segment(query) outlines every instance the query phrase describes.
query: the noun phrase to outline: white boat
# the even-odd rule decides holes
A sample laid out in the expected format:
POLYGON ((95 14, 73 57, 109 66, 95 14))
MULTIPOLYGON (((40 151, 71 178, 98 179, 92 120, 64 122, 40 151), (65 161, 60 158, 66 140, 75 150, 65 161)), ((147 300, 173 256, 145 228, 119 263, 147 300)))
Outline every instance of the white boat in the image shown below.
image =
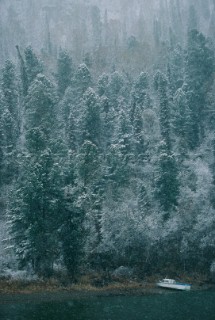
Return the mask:
POLYGON ((166 279, 160 280, 157 284, 157 286, 164 288, 170 289, 183 290, 188 290, 188 292, 191 288, 191 285, 189 284, 177 282, 176 280, 170 279, 164 278, 166 279))

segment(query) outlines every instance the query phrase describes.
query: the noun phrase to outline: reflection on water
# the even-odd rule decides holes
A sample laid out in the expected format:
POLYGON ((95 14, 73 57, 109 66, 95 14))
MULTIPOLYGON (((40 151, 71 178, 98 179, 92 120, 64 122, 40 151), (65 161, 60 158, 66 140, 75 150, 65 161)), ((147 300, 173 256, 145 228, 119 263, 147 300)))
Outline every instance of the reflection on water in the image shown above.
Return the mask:
POLYGON ((82 299, 76 299, 71 301, 55 302, 44 302, 8 304, 0 304, 0 319, 3 320, 87 320, 161 320, 215 320, 215 291, 203 291, 201 292, 178 292, 162 295, 155 295, 132 297, 106 297, 82 299))

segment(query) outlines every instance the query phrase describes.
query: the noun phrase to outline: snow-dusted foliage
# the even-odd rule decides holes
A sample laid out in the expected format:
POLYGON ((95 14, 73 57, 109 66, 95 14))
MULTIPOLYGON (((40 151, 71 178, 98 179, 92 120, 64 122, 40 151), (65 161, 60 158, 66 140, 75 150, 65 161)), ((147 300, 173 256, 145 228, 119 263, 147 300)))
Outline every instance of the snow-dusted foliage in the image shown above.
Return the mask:
POLYGON ((75 280, 82 266, 112 271, 122 266, 127 266, 129 270, 138 270, 139 274, 166 271, 191 271, 214 272, 215 250, 215 101, 215 68, 213 18, 215 13, 214 1, 176 1, 122 1, 81 1, 66 0, 58 1, 9 1, 1 0, 0 5, 0 46, 2 53, 0 60, 2 66, 0 74, 0 251, 0 274, 17 278, 25 278, 33 275, 47 277, 52 275, 56 265, 67 269, 69 276, 75 280), (9 61, 16 55, 16 62, 9 61))

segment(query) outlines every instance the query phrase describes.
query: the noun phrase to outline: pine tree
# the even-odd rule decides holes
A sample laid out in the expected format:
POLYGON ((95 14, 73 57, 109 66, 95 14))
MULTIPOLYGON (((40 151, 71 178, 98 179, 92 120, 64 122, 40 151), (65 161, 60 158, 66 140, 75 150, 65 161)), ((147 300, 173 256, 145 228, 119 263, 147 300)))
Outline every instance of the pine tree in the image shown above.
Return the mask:
POLYGON ((106 151, 106 177, 105 175, 106 183, 106 188, 111 191, 112 196, 114 201, 120 198, 122 190, 128 186, 133 171, 132 166, 134 156, 132 148, 132 128, 129 116, 125 111, 126 110, 121 109, 118 114, 118 116, 115 120, 115 128, 113 137, 112 142, 106 151))
POLYGON ((155 74, 154 81, 154 87, 157 92, 158 98, 159 107, 160 123, 161 133, 162 137, 164 140, 168 149, 170 150, 171 148, 171 143, 170 138, 171 134, 170 129, 170 112, 169 107, 168 86, 168 82, 166 76, 159 71, 155 74))
POLYGON ((19 102, 18 92, 17 87, 17 79, 15 70, 15 66, 11 61, 7 60, 4 67, 2 71, 2 90, 4 98, 4 102, 7 106, 9 111, 14 119, 18 123, 19 102))
POLYGON ((108 92, 108 97, 113 108, 117 111, 118 107, 118 99, 120 98, 124 84, 124 80, 122 76, 116 71, 111 74, 109 83, 108 92))
POLYGON ((30 46, 26 48, 24 52, 25 58, 25 62, 26 70, 28 81, 28 86, 32 85, 31 84, 38 74, 43 72, 43 68, 42 63, 34 52, 31 46, 30 46))
POLYGON ((64 199, 63 206, 64 204, 64 211, 61 228, 60 234, 61 244, 61 253, 63 257, 63 260, 68 272, 69 277, 72 281, 76 281, 80 273, 80 269, 79 268, 83 257, 84 251, 85 237, 85 233, 83 221, 84 221, 85 214, 82 208, 78 204, 79 196, 79 192, 76 193, 76 189, 73 187, 72 191, 64 199))
POLYGON ((16 46, 17 51, 19 60, 20 62, 20 75, 22 87, 22 92, 24 97, 27 95, 29 87, 38 74, 43 72, 43 65, 41 61, 39 60, 32 47, 28 46, 24 51, 24 58, 22 55, 19 46, 16 46))
POLYGON ((64 95, 65 91, 67 88, 71 83, 73 74, 72 75, 73 70, 72 59, 67 51, 63 50, 60 50, 58 59, 57 60, 57 71, 56 76, 58 89, 58 93, 59 97, 62 97, 64 95))
POLYGON ((83 141, 88 140, 95 144, 96 146, 100 147, 101 141, 100 143, 101 137, 101 115, 100 117, 101 112, 98 100, 98 97, 95 92, 92 88, 89 88, 85 93, 83 97, 83 113, 84 111, 83 120, 84 124, 83 141))
POLYGON ((99 96, 103 96, 103 95, 107 96, 108 92, 109 76, 110 75, 103 73, 105 74, 103 74, 99 77, 97 85, 97 89, 99 96))
POLYGON ((178 203, 179 189, 178 172, 174 155, 169 149, 165 143, 162 143, 160 147, 159 153, 158 166, 158 174, 156 182, 156 192, 155 192, 157 199, 158 199, 162 209, 164 210, 164 214, 163 219, 166 220, 170 218, 172 212, 174 212, 177 208, 178 203))
POLYGON ((11 61, 6 61, 4 67, 2 71, 2 81, 1 85, 2 89, 1 102, 1 112, 0 116, 1 136, 1 151, 3 159, 2 176, 2 182, 10 183, 13 178, 17 175, 16 164, 17 144, 19 137, 19 100, 17 86, 17 81, 15 71, 15 67, 11 61))
POLYGON ((184 53, 182 48, 180 45, 176 45, 176 47, 171 51, 169 55, 168 72, 168 79, 170 86, 170 93, 171 93, 173 97, 175 93, 182 85, 184 80, 184 53))
POLYGON ((67 141, 67 145, 72 145, 75 151, 82 143, 83 141, 83 123, 85 115, 85 110, 84 101, 83 97, 86 90, 90 87, 91 83, 91 75, 89 70, 85 64, 81 64, 77 69, 75 73, 70 86, 66 90, 63 98, 59 104, 58 116, 60 120, 63 132, 64 130, 64 136, 67 141))
POLYGON ((206 100, 207 94, 213 82, 213 73, 215 69, 214 56, 214 52, 209 48, 208 43, 204 35, 200 33, 196 30, 191 30, 188 34, 188 39, 186 61, 185 73, 187 86, 187 92, 188 104, 190 111, 191 115, 190 120, 190 135, 189 144, 191 149, 198 147, 204 137, 204 128, 206 105, 206 100))
POLYGON ((179 159, 184 160, 188 150, 188 145, 190 129, 189 125, 190 123, 190 111, 188 107, 188 104, 186 92, 181 88, 176 91, 176 92, 173 98, 172 122, 173 130, 174 136, 175 134, 176 142, 178 139, 178 147, 179 159))
POLYGON ((81 64, 80 64, 75 73, 74 79, 74 83, 73 84, 77 91, 77 95, 80 96, 78 95, 82 96, 82 95, 90 86, 92 82, 92 78, 89 70, 85 64, 83 63, 81 64))
POLYGON ((151 100, 148 93, 149 89, 149 77, 147 73, 142 72, 134 83, 131 92, 130 104, 131 106, 130 116, 131 122, 133 129, 133 143, 135 155, 136 155, 138 160, 142 161, 144 158, 144 154, 146 150, 146 147, 143 132, 143 111, 149 108, 151 104, 151 100))
POLYGON ((78 164, 77 163, 79 182, 79 186, 80 194, 82 198, 82 208, 84 212, 88 222, 89 227, 88 233, 92 236, 92 230, 95 230, 94 238, 96 239, 96 245, 98 245, 101 240, 101 227, 100 223, 101 213, 101 207, 103 199, 104 187, 103 189, 102 168, 102 162, 101 155, 97 146, 93 142, 89 140, 85 140, 81 147, 80 151, 77 158, 78 164))
POLYGON ((54 152, 53 128, 56 124, 55 119, 55 96, 53 87, 49 80, 40 73, 35 79, 29 88, 25 106, 25 149, 21 158, 19 178, 17 182, 15 192, 10 211, 12 223, 12 234, 14 238, 16 252, 21 265, 31 265, 35 273, 43 276, 47 276, 51 275, 54 261, 58 253, 57 233, 58 227, 58 218, 60 210, 61 195, 60 170, 56 162, 56 156, 54 152))
POLYGON ((25 97, 27 94, 28 88, 29 86, 27 72, 26 68, 26 64, 23 57, 21 53, 18 44, 16 47, 19 60, 20 64, 20 77, 22 89, 22 95, 25 97))
POLYGON ((160 124, 161 134, 162 140, 159 152, 158 167, 158 175, 156 183, 156 194, 161 205, 165 213, 164 218, 165 220, 169 218, 172 211, 176 209, 179 192, 178 173, 176 162, 172 149, 170 125, 170 112, 169 107, 168 84, 167 79, 165 75, 158 71, 154 78, 154 87, 157 92, 158 96, 158 101, 160 110, 160 124))
POLYGON ((85 211, 88 216, 91 226, 89 232, 96 231, 94 236, 97 246, 101 240, 101 225, 100 227, 101 210, 104 192, 103 182, 102 157, 102 131, 101 112, 101 108, 98 97, 93 89, 89 88, 84 94, 82 103, 83 113, 83 141, 78 158, 80 164, 79 166, 79 175, 84 186, 83 193, 88 200, 86 202, 85 211))
POLYGON ((149 82, 149 77, 148 73, 142 71, 134 83, 132 90, 131 97, 132 100, 135 104, 143 106, 148 107, 148 102, 149 96, 148 98, 149 82))
POLYGON ((2 119, 4 112, 3 96, 1 90, 0 92, 0 171, 1 181, 0 185, 4 184, 3 183, 2 179, 4 172, 4 149, 3 151, 4 145, 4 133, 2 119))

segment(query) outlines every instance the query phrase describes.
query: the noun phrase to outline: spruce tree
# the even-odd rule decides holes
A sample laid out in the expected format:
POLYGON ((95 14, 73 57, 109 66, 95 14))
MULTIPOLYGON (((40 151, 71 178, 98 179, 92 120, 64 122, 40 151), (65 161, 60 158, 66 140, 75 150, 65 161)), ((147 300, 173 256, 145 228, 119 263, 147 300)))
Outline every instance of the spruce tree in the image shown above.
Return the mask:
POLYGON ((21 82, 22 94, 24 97, 27 95, 28 88, 29 86, 27 72, 26 68, 26 64, 22 55, 20 51, 20 49, 18 45, 16 47, 19 60, 20 64, 20 78, 21 82))
POLYGON ((109 75, 105 73, 101 75, 98 80, 97 87, 98 95, 101 96, 107 96, 108 92, 109 75))
POLYGON ((2 70, 2 81, 1 85, 2 89, 1 102, 0 121, 1 131, 1 151, 3 158, 4 164, 2 168, 2 180, 6 183, 11 183, 12 179, 16 177, 17 173, 16 166, 17 144, 19 137, 19 129, 20 125, 19 116, 19 99, 17 87, 17 80, 15 71, 15 67, 11 61, 6 61, 3 69, 2 70))
POLYGON ((112 106, 113 107, 115 111, 117 111, 119 103, 119 100, 118 100, 121 96, 122 95, 122 91, 124 84, 124 80, 122 76, 116 71, 111 74, 108 89, 108 97, 112 106))
POLYGON ((100 143, 101 137, 101 112, 99 104, 98 97, 95 92, 92 88, 89 88, 85 93, 83 97, 83 118, 84 126, 83 137, 83 141, 88 140, 92 142, 99 147, 100 147, 101 141, 100 143))
POLYGON ((14 119, 18 123, 19 104, 19 100, 17 84, 17 79, 15 70, 15 66, 11 61, 7 60, 2 71, 2 92, 4 97, 4 101, 5 105, 7 105, 9 111, 14 119))
POLYGON ((170 111, 168 91, 168 83, 167 79, 165 75, 159 71, 155 74, 154 81, 154 87, 157 92, 158 98, 159 107, 160 127, 161 131, 161 135, 165 142, 168 149, 170 150, 171 148, 171 143, 170 138, 171 134, 170 129, 170 111))
POLYGON ((38 74, 43 72, 43 67, 42 63, 38 58, 33 49, 30 45, 29 47, 26 48, 24 52, 25 58, 25 62, 27 77, 28 81, 28 85, 29 87, 38 74))
POLYGON ((185 92, 186 86, 183 90, 183 88, 178 89, 175 94, 173 98, 172 120, 173 132, 175 137, 175 141, 177 142, 179 157, 182 162, 184 160, 188 150, 188 145, 190 129, 190 111, 188 105, 187 97, 186 90, 185 92))
POLYGON ((79 162, 78 169, 80 180, 83 184, 83 192, 85 198, 88 199, 85 203, 85 212, 91 222, 90 232, 95 229, 95 239, 97 246, 101 239, 101 228, 100 224, 101 210, 104 193, 103 183, 102 154, 102 142, 101 144, 102 137, 101 114, 101 108, 98 97, 93 89, 89 88, 84 94, 82 103, 83 115, 82 125, 83 135, 83 141, 77 158, 79 162))
POLYGON ((62 97, 64 95, 65 91, 67 88, 71 83, 73 74, 72 73, 73 70, 72 59, 67 51, 61 49, 59 53, 59 56, 57 60, 57 71, 56 76, 58 89, 58 93, 59 97, 62 97))
POLYGON ((82 96, 85 91, 91 86, 92 82, 92 78, 89 70, 85 64, 83 63, 79 65, 75 73, 74 77, 74 81, 73 85, 76 89, 76 92, 78 96, 82 96))
POLYGON ((164 211, 163 219, 166 220, 170 218, 172 213, 177 210, 178 201, 179 193, 179 189, 178 172, 175 158, 173 153, 169 149, 165 142, 161 143, 159 150, 158 169, 156 183, 156 189, 155 194, 160 203, 161 207, 164 211))
POLYGON ((169 218, 171 213, 176 209, 179 192, 178 173, 176 162, 172 149, 170 125, 170 109, 168 90, 168 82, 166 76, 159 71, 158 71, 154 78, 154 86, 158 96, 159 109, 160 117, 160 122, 161 136, 162 140, 160 146, 158 161, 158 173, 156 183, 156 195, 164 212, 164 218, 165 220, 169 218))
POLYGON ((146 148, 143 131, 143 111, 150 107, 151 102, 149 95, 149 77, 147 73, 141 72, 137 79, 134 83, 131 92, 130 104, 131 106, 130 116, 131 122, 133 129, 133 141, 134 151, 136 156, 138 160, 142 161, 144 159, 144 155, 146 148))
POLYGON ((34 272, 42 276, 47 276, 51 275, 54 261, 58 253, 57 231, 59 227, 58 220, 60 209, 61 192, 60 189, 60 169, 56 162, 56 156, 54 151, 53 128, 56 124, 55 119, 55 96, 53 86, 46 77, 40 74, 35 79, 29 89, 25 104, 25 147, 20 158, 20 173, 19 177, 11 204, 10 214, 12 223, 12 236, 14 237, 16 254, 21 265, 29 265, 33 268, 34 272))
POLYGON ((186 55, 185 78, 187 86, 187 93, 188 105, 191 114, 190 119, 190 134, 189 145, 192 150, 198 147, 204 137, 204 129, 206 110, 207 104, 206 103, 207 93, 213 82, 213 73, 215 69, 214 57, 214 53, 209 46, 207 41, 203 34, 200 33, 196 30, 191 30, 188 34, 187 54, 186 55))

